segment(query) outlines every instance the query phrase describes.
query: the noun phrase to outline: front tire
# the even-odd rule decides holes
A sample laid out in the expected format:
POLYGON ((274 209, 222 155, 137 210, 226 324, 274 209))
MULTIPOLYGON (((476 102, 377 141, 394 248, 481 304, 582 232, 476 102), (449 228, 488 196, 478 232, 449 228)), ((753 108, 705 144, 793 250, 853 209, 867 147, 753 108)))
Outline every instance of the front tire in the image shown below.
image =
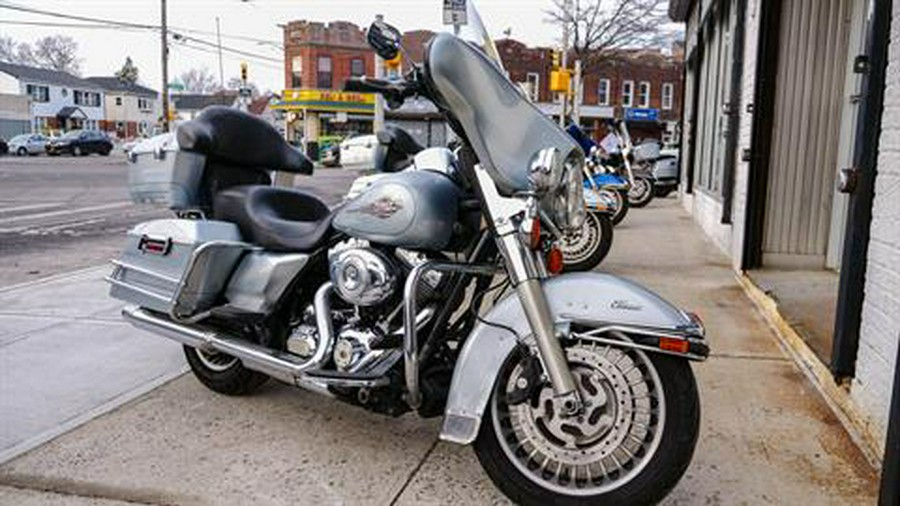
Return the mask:
POLYGON ((612 217, 612 224, 615 226, 622 222, 627 215, 630 207, 627 193, 624 189, 620 191, 611 191, 615 196, 617 205, 616 210, 612 217))
POLYGON ((667 356, 582 342, 565 350, 587 410, 581 418, 561 418, 554 414, 551 388, 546 384, 524 402, 510 407, 505 400, 526 374, 523 365, 527 352, 522 348, 511 354, 499 375, 475 443, 477 457, 494 484, 516 503, 526 505, 640 505, 657 503, 671 491, 688 467, 697 441, 700 412, 696 383, 689 364, 683 360, 667 356))
POLYGON ((77 146, 75 146, 72 150, 72 155, 77 157, 86 155, 87 153, 83 151, 81 147, 77 146))
POLYGON ((631 207, 642 208, 648 205, 654 199, 654 186, 651 179, 644 177, 636 177, 634 181, 634 185, 629 189, 628 196, 629 203, 631 207))
POLYGON ((564 267, 565 272, 589 271, 598 266, 605 258, 609 252, 613 241, 613 224, 608 214, 588 212, 583 226, 580 231, 568 234, 561 239, 561 250, 563 255, 564 267))
POLYGON ((24 147, 19 147, 17 151, 17 156, 23 157, 27 155, 28 153, 27 149, 24 147))
POLYGON ((184 346, 184 352, 188 363, 195 377, 208 388, 218 393, 231 396, 247 395, 253 393, 269 379, 268 375, 245 368, 239 359, 220 353, 207 353, 188 346, 184 346))

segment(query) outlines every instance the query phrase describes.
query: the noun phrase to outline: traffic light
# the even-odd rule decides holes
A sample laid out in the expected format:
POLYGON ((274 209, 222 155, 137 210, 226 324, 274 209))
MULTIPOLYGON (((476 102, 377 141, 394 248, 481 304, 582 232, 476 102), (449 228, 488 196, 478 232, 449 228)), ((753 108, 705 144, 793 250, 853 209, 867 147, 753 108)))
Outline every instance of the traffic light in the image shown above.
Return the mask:
POLYGON ((553 69, 558 69, 561 65, 561 54, 558 50, 553 50, 552 53, 552 63, 553 69))
POLYGON ((400 70, 402 63, 402 57, 398 52, 398 55, 392 59, 384 61, 385 68, 391 70, 400 70))
POLYGON ((248 77, 248 65, 246 62, 242 62, 240 66, 241 71, 240 72, 240 77, 242 81, 242 82, 246 82, 248 77))

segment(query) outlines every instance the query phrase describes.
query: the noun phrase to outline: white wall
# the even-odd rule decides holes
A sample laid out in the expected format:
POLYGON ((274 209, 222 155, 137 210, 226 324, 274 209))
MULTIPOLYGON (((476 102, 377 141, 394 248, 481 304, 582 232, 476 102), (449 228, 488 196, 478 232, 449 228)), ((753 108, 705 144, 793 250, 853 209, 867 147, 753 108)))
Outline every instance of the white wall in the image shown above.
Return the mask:
POLYGON ((13 95, 20 94, 20 91, 18 81, 16 78, 3 72, 0 72, 0 93, 5 94, 9 94, 13 95))
POLYGON ((145 121, 155 124, 160 106, 158 98, 147 98, 151 103, 151 107, 146 110, 140 109, 138 105, 138 96, 122 93, 107 92, 105 100, 106 114, 106 120, 111 121, 138 122, 145 121), (123 105, 116 105, 116 98, 121 98, 123 105))
POLYGON ((851 396, 875 430, 870 431, 885 438, 898 343, 900 339, 900 3, 893 4, 893 16, 889 62, 886 79, 885 102, 871 230, 859 351, 856 366, 856 376, 851 387, 851 396))
MULTIPOLYGON (((20 81, 19 86, 19 93, 27 94, 27 85, 30 84, 40 85, 49 87, 49 102, 37 102, 33 101, 32 112, 33 116, 38 117, 55 117, 60 110, 66 106, 77 106, 74 102, 74 89, 55 85, 49 85, 42 83, 31 83, 24 81, 20 81)), ((85 114, 88 119, 100 121, 104 119, 104 100, 102 90, 87 88, 77 88, 82 91, 90 91, 102 94, 99 107, 92 107, 81 105, 77 105, 85 114)))

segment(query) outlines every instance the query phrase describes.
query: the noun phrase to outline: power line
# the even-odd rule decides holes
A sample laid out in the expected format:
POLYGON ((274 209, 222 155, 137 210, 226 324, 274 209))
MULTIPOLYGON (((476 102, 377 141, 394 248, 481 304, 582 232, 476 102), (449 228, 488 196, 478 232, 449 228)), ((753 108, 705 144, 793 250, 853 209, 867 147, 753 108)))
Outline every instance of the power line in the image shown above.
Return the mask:
MULTIPOLYGON (((179 41, 179 43, 170 47, 176 48, 184 48, 208 54, 214 55, 218 54, 216 50, 192 44, 186 41, 179 41)), ((261 61, 249 59, 255 64, 276 70, 283 70, 282 66, 269 63, 265 61, 261 61)))
MULTIPOLYGON (((0 4, 0 8, 9 9, 34 14, 72 20, 116 26, 126 28, 158 31, 161 30, 161 26, 136 23, 92 17, 68 14, 40 9, 4 2, 0 4)), ((279 47, 282 47, 281 42, 270 40, 238 35, 224 34, 220 35, 226 39, 240 40, 279 47)), ((215 33, 208 31, 188 28, 170 27, 170 30, 174 31, 207 35, 215 35, 215 33)), ((73 25, 73 27, 81 27, 86 25, 73 25)))
POLYGON ((130 31, 138 31, 143 29, 132 29, 106 24, 63 23, 33 21, 13 20, 0 20, 0 24, 8 25, 34 26, 60 28, 74 28, 97 29, 112 29, 130 31))

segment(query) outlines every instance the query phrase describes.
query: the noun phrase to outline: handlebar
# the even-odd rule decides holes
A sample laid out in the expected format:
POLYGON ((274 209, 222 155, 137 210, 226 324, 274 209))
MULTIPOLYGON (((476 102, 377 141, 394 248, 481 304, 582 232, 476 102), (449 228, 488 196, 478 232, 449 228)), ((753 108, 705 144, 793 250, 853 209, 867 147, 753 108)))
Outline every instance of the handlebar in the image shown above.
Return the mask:
POLYGON ((368 93, 377 93, 382 95, 388 101, 388 105, 392 108, 398 107, 403 104, 406 98, 415 95, 417 91, 417 87, 415 83, 410 81, 389 81, 378 79, 363 77, 351 77, 346 80, 344 86, 345 91, 368 93))

